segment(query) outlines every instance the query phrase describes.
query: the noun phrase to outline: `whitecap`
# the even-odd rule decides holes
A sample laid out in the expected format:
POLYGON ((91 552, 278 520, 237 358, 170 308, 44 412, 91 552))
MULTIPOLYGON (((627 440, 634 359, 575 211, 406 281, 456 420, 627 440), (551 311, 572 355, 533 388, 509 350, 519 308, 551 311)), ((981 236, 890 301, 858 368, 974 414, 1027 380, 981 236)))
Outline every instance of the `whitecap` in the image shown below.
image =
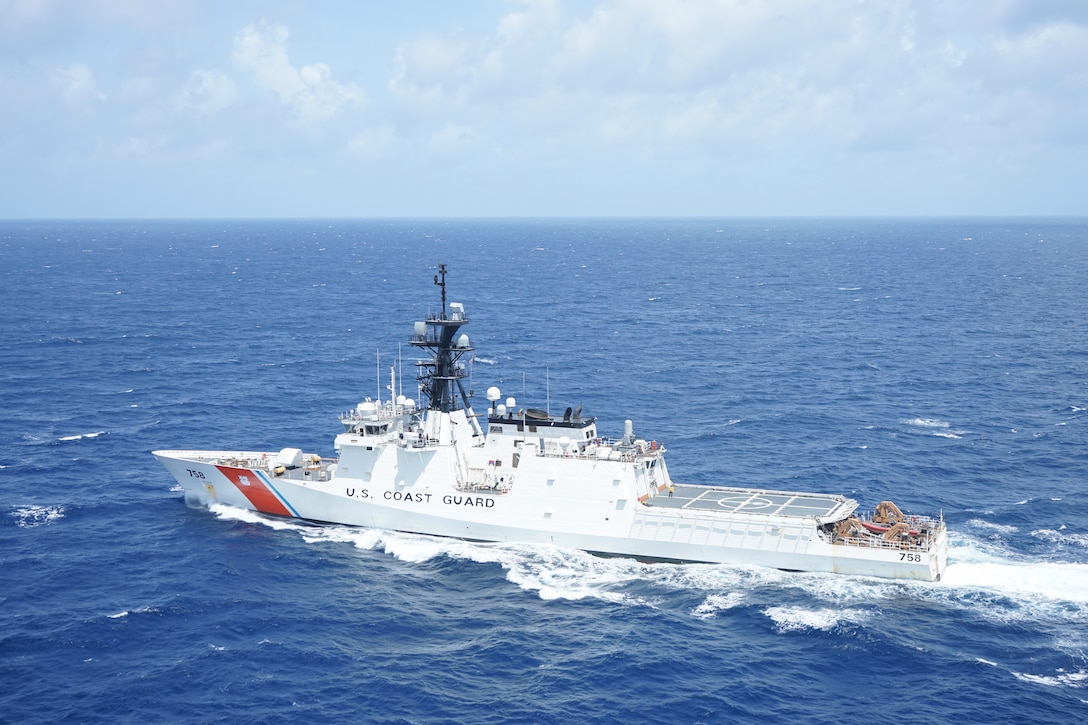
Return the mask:
POLYGON ((10 512, 19 527, 26 528, 52 524, 64 517, 65 509, 61 506, 51 506, 32 505, 15 507, 10 512))
POLYGON ((843 624, 862 624, 870 618, 871 612, 857 609, 827 608, 811 609, 802 607, 786 606, 769 607, 764 612, 775 624, 779 632, 788 632, 809 629, 824 631, 829 631, 843 624))
POLYGON ((936 419, 915 418, 900 421, 904 424, 926 428, 937 428, 946 429, 951 426, 948 422, 936 419))
POLYGON ((1064 533, 1060 530, 1044 529, 1041 529, 1030 532, 1032 536, 1043 540, 1062 545, 1071 545, 1083 548, 1088 549, 1088 535, 1084 534, 1064 533))
POLYGON ((702 619, 709 619, 715 616, 719 612, 735 608, 742 605, 745 600, 743 594, 736 592, 730 592, 726 594, 713 594, 706 597, 703 602, 694 608, 691 612, 691 616, 702 619))
POLYGON ((956 440, 961 439, 966 431, 951 429, 950 423, 939 419, 918 418, 900 420, 902 424, 927 430, 932 435, 956 440))
POLYGON ((1060 687, 1064 686, 1075 687, 1081 687, 1088 683, 1088 672, 1081 670, 1074 672, 1069 672, 1059 669, 1055 675, 1051 676, 1034 675, 1025 673, 1012 672, 1013 676, 1022 681, 1044 685, 1050 687, 1060 687))
POLYGON ((1018 531, 1017 526, 998 524, 981 519, 975 518, 968 521, 967 525, 974 528, 982 529, 996 532, 1002 534, 1012 534, 1018 531))
POLYGON ((92 439, 100 436, 106 434, 106 431, 97 431, 96 432, 60 437, 58 441, 73 441, 80 440, 85 438, 92 439))

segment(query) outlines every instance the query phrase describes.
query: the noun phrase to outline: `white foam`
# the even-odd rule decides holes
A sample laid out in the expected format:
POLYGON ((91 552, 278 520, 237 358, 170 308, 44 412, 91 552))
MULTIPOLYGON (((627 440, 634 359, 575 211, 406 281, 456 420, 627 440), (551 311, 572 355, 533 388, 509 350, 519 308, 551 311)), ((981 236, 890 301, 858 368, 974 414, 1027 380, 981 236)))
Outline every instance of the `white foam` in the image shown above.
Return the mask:
POLYGON ((14 507, 10 514, 15 520, 18 527, 27 528, 52 524, 65 517, 65 509, 61 506, 52 506, 31 505, 14 507))
POLYGON ((871 616, 871 612, 855 609, 827 608, 811 609, 800 607, 779 606, 767 608, 764 612, 776 625, 779 632, 788 632, 809 629, 829 631, 843 624, 864 624, 871 616))
POLYGON ((943 581, 946 586, 988 589, 1002 594, 1032 600, 1042 597, 1052 600, 1088 604, 1088 565, 1083 564, 1044 562, 999 562, 981 563, 953 562, 948 565, 943 581))
POLYGON ((949 423, 944 421, 933 419, 914 418, 914 419, 903 420, 902 423, 909 425, 926 428, 935 428, 946 429, 950 427, 949 423))
POLYGON ((742 605, 745 600, 744 595, 738 592, 730 592, 726 594, 713 594, 706 597, 703 602, 693 609, 691 613, 693 617, 704 619, 708 619, 712 618, 719 612, 734 608, 742 605))
POLYGON ((1062 545, 1070 545, 1088 549, 1088 535, 1071 533, 1065 533, 1061 530, 1042 529, 1030 532, 1032 536, 1043 540, 1062 545))
POLYGON ((949 562, 941 582, 934 590, 948 592, 961 604, 989 619, 1000 621, 1025 620, 1044 618, 1060 621, 1088 619, 1088 564, 1022 558, 996 544, 976 541, 962 537, 950 545, 949 562), (990 601, 980 607, 973 597, 977 592, 995 595, 1012 603, 1006 606, 999 601, 990 601))
POLYGON ((211 503, 208 509, 221 519, 239 521, 254 524, 261 524, 277 530, 298 530, 301 526, 288 520, 262 516, 255 512, 219 503, 211 503))
POLYGON ((1088 564, 1070 564, 1054 562, 1007 562, 987 564, 950 564, 943 580, 950 586, 970 586, 995 590, 1005 594, 1011 594, 1031 603, 1041 596, 1055 602, 1071 602, 1088 605, 1088 564))
POLYGON ((633 581, 644 581, 648 570, 651 566, 628 559, 596 557, 585 552, 548 547, 517 547, 505 550, 503 554, 516 554, 514 558, 503 557, 504 561, 499 561, 507 570, 507 579, 526 591, 534 591, 542 600, 580 600, 590 598, 610 602, 655 607, 657 603, 644 597, 617 591, 617 587, 633 581))
POLYGON ((902 424, 924 429, 934 436, 952 439, 961 439, 965 432, 951 429, 950 423, 939 419, 917 418, 901 420, 902 424))
POLYGON ((970 527, 981 529, 988 530, 1003 534, 1012 534, 1019 530, 1016 526, 998 524, 981 519, 974 519, 970 519, 967 523, 970 527))
POLYGON ((646 565, 627 559, 605 559, 584 552, 540 545, 500 544, 469 542, 450 538, 411 534, 359 527, 333 526, 314 527, 283 519, 262 516, 254 512, 214 502, 209 508, 218 518, 267 526, 279 530, 295 530, 309 543, 348 543, 362 550, 379 550, 405 562, 420 563, 442 556, 488 564, 497 563, 507 571, 507 579, 526 591, 534 591, 543 599, 561 599, 576 600, 590 597, 617 602, 638 603, 638 598, 611 591, 610 587, 628 581, 642 579, 646 565))
POLYGON ((1034 683, 1052 687, 1080 687, 1088 684, 1088 672, 1081 670, 1074 672, 1066 672, 1062 669, 1058 669, 1056 675, 1048 676, 1033 675, 1024 673, 1012 672, 1015 677, 1021 681, 1034 683))
POLYGON ((127 617, 132 614, 154 613, 159 611, 156 607, 150 606, 144 606, 131 611, 129 610, 123 610, 113 614, 105 615, 111 619, 122 619, 127 617))
POLYGON ((60 437, 58 441, 73 441, 80 440, 85 438, 92 439, 100 436, 106 434, 106 431, 97 431, 96 432, 60 437))

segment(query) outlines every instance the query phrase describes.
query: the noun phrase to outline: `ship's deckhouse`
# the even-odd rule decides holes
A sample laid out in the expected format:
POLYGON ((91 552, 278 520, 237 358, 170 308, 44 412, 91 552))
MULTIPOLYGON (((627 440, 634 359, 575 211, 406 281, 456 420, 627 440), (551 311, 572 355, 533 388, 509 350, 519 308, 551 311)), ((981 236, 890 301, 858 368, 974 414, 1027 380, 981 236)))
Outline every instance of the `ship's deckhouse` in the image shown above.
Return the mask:
POLYGON ((522 417, 514 417, 513 413, 505 416, 491 415, 488 419, 488 434, 509 435, 524 438, 538 438, 548 441, 553 441, 557 444, 565 438, 570 445, 584 447, 586 443, 597 437, 596 418, 570 419, 570 412, 561 420, 552 418, 542 411, 531 409, 522 417))

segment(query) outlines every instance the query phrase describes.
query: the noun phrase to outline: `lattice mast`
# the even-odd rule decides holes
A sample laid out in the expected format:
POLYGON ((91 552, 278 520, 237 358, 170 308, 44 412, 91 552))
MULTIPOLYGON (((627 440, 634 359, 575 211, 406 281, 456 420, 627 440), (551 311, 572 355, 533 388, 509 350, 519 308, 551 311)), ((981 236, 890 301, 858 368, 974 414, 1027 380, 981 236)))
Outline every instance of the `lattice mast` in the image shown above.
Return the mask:
POLYGON ((432 356, 430 360, 417 362, 420 392, 428 398, 428 409, 446 413, 468 407, 468 395, 464 387, 465 367, 461 360, 463 356, 473 352, 467 333, 458 334, 461 327, 468 323, 462 303, 449 303, 447 312, 446 289, 446 264, 440 264, 433 283, 441 288, 441 311, 437 314, 429 314, 425 321, 416 323, 410 345, 428 350, 432 356))

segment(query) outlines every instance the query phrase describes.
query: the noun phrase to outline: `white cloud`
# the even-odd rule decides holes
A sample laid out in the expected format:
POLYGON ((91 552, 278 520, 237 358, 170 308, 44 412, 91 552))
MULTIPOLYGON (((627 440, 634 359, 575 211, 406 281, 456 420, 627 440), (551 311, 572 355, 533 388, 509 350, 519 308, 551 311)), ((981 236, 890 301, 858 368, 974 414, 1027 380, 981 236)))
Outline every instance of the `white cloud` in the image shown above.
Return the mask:
POLYGON ((0 21, 5 26, 16 29, 41 20, 48 16, 52 3, 48 0, 1 0, 0 5, 0 21))
POLYGON ((229 107, 234 103, 237 94, 234 82, 222 71, 218 69, 194 71, 185 87, 174 99, 174 106, 180 109, 192 109, 202 115, 210 115, 229 107))
POLYGON ((289 33, 284 26, 258 26, 250 25, 242 29, 235 37, 233 58, 236 64, 255 73, 261 87, 276 94, 282 104, 290 106, 303 121, 313 121, 327 119, 337 114, 344 107, 361 104, 364 100, 364 93, 353 84, 342 84, 333 79, 330 67, 322 62, 297 68, 291 63, 286 50, 289 33))
MULTIPOLYGON (((977 179, 971 209, 1081 210, 1088 144, 1088 3, 1075 0, 669 0, 515 0, 470 4, 427 3, 428 13, 393 5, 379 14, 361 2, 296 14, 284 2, 268 5, 269 21, 255 24, 248 5, 191 0, 166 6, 155 0, 0 0, 0 97, 23 99, 0 114, 0 152, 7 168, 37 169, 42 158, 85 160, 91 170, 115 157, 142 169, 167 168, 183 180, 182 161, 199 174, 212 167, 253 181, 253 190, 275 178, 323 184, 328 199, 359 182, 423 212, 456 207, 446 195, 455 186, 480 209, 659 211, 754 209, 817 211, 837 194, 842 203, 825 211, 876 210, 955 210, 967 176, 977 179), (539 195, 515 194, 510 178, 538 184, 539 195), (761 178, 775 205, 751 194, 751 178, 761 178), (797 196, 814 179, 823 179, 821 198, 797 196), (985 193, 1000 183, 1009 193, 985 193), (380 89, 365 99, 361 87, 380 89)), ((253 204, 281 212, 267 193, 253 204)), ((132 176, 129 185, 139 193, 147 182, 132 176)), ((179 186, 202 193, 203 184, 190 181, 179 186)))
POLYGON ((398 47, 394 61, 394 73, 387 87, 402 102, 427 104, 448 102, 471 103, 483 99, 533 96, 547 88, 552 64, 560 48, 562 33, 562 16, 554 0, 525 0, 523 9, 509 13, 499 19, 495 31, 487 36, 473 36, 458 32, 446 36, 430 33, 422 35, 398 47))
POLYGON ((65 102, 73 106, 82 105, 92 101, 100 101, 105 100, 106 96, 97 90, 92 72, 86 65, 77 63, 64 68, 56 68, 52 75, 53 85, 58 88, 65 102))
POLYGON ((433 148, 444 150, 456 150, 472 144, 475 139, 474 133, 471 127, 464 125, 452 123, 446 123, 432 136, 431 141, 433 148))
POLYGON ((426 34, 399 46, 389 87, 397 100, 419 111, 433 130, 454 117, 478 130, 486 123, 518 123, 537 132, 616 143, 697 142, 733 143, 778 137, 827 147, 902 150, 924 146, 934 150, 984 136, 996 144, 1018 132, 1004 117, 1010 107, 993 105, 994 97, 1017 96, 1047 108, 1068 105, 1071 92, 1083 97, 1088 56, 1088 29, 1068 19, 1036 21, 1014 37, 1001 28, 1008 13, 995 15, 988 26, 972 8, 925 2, 904 4, 867 0, 673 0, 602 0, 580 15, 562 14, 553 2, 530 2, 498 19, 491 34, 426 34), (971 126, 987 128, 988 133, 977 137, 971 126))
POLYGON ((124 156, 143 158, 141 157, 149 157, 161 153, 163 149, 167 146, 167 140, 161 135, 147 136, 130 137, 124 140, 117 146, 117 152, 124 156))
POLYGON ((363 130, 347 143, 347 150, 350 154, 363 157, 375 158, 389 155, 395 140, 395 131, 390 125, 377 128, 363 130))

